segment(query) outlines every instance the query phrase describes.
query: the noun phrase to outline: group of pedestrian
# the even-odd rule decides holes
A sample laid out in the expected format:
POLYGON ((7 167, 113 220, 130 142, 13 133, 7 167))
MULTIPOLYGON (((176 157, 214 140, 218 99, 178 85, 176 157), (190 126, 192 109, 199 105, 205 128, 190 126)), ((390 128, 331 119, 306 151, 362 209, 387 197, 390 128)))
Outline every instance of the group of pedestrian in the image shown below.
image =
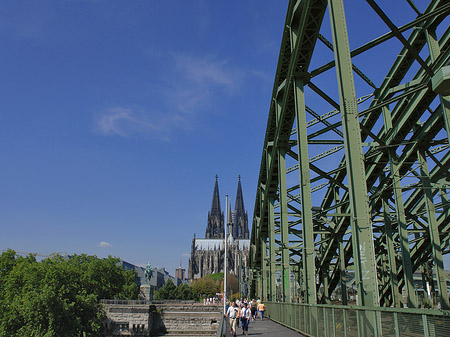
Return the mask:
POLYGON ((203 300, 203 304, 206 305, 215 304, 220 302, 218 298, 216 296, 215 298, 211 297, 209 298, 204 298, 203 300))
POLYGON ((261 320, 262 320, 264 316, 265 306, 260 300, 256 301, 253 299, 252 301, 248 302, 243 299, 242 301, 238 300, 236 302, 232 302, 228 308, 226 313, 226 317, 228 317, 231 330, 231 336, 236 336, 236 329, 239 322, 242 329, 242 334, 248 336, 248 327, 251 320, 253 321, 256 320, 256 315, 257 311, 261 320))

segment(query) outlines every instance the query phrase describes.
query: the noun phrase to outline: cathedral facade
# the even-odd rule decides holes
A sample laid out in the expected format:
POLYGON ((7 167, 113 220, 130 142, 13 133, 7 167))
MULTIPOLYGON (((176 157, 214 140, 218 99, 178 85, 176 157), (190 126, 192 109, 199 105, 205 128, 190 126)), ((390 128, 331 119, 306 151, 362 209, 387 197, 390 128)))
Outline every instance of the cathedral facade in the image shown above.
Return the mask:
MULTIPOLYGON (((216 176, 211 209, 208 213, 208 217, 206 230, 204 238, 196 238, 195 233, 192 241, 191 252, 191 257, 189 261, 188 278, 191 280, 197 279, 209 274, 223 272, 225 259, 224 244, 225 227, 224 226, 224 214, 221 210, 218 182, 218 177, 216 176)), ((229 202, 227 213, 227 269, 229 273, 239 276, 245 281, 247 274, 249 249, 250 239, 249 241, 248 215, 245 211, 240 176, 239 177, 235 206, 233 212, 229 202)))

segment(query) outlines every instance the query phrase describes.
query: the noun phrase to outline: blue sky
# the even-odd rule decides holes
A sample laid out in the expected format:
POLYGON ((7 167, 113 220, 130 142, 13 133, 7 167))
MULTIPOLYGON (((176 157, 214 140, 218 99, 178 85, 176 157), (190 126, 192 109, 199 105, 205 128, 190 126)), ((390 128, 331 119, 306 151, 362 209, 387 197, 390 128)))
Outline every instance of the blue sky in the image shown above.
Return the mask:
POLYGON ((132 263, 144 265, 149 261, 155 266, 165 266, 172 274, 180 262, 186 268, 193 233, 204 236, 216 173, 219 177, 222 207, 225 208, 225 194, 229 194, 234 205, 238 178, 241 174, 245 204, 251 220, 267 117, 285 15, 288 1, 236 1, 164 1, 144 0, 40 1, 7 0, 0 2, 0 70, 2 99, 0 103, 0 153, 2 165, 0 202, 1 248, 45 254, 56 252, 118 256, 132 263))
MULTIPOLYGON (((180 263, 186 268, 193 234, 203 237, 211 203, 215 178, 218 173, 222 207, 225 208, 225 194, 229 194, 234 206, 238 175, 242 176, 244 199, 251 223, 263 142, 288 0, 188 0, 163 1, 149 0, 2 0, 0 4, 0 91, 0 155, 2 166, 0 178, 0 248, 45 254, 56 252, 118 256, 131 263, 143 265, 150 261, 153 266, 166 267, 172 275, 180 263)), ((355 48, 386 32, 387 28, 368 8, 366 2, 345 2, 352 4, 347 16, 351 49, 355 48)), ((353 60, 376 84, 380 84, 400 49, 399 41, 393 39, 369 53, 358 56, 353 60), (386 63, 373 66, 381 56, 386 57, 386 63)), ((405 2, 383 2, 382 6, 398 26, 417 16, 405 2)), ((337 97, 334 69, 326 76, 315 78, 315 84, 327 88, 329 96, 337 97)), ((313 68, 332 60, 334 53, 318 43, 312 63, 313 68)), ((327 112, 331 108, 318 102, 308 102, 318 111, 327 112)), ((328 17, 325 16, 323 34, 330 40, 328 17)), ((368 94, 362 89, 357 96, 368 94)), ((417 2, 422 10, 425 4, 417 2)))

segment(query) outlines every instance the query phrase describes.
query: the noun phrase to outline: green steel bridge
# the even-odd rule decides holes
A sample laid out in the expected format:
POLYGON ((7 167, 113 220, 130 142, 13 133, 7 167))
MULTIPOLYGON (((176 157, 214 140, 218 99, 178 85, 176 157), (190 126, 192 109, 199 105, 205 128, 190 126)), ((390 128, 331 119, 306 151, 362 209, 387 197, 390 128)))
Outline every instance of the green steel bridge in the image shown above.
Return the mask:
POLYGON ((288 7, 270 105, 255 202, 250 251, 250 295, 263 298, 272 319, 311 336, 450 336, 449 276, 444 267, 444 260, 449 261, 450 223, 450 147, 450 4, 448 0, 347 1, 339 0, 290 0, 288 7))

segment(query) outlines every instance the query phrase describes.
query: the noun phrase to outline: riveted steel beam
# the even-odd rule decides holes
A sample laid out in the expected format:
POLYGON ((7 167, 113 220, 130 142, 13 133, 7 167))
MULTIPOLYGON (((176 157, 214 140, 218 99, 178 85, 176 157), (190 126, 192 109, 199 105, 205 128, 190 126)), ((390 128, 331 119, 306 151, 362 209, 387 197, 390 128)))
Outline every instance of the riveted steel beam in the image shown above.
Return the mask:
MULTIPOLYGON (((416 6, 408 0, 403 3, 411 20, 398 27, 396 13, 385 10, 388 6, 376 0, 367 0, 366 10, 379 19, 380 27, 391 30, 351 51, 349 46, 352 36, 347 30, 342 0, 291 0, 288 7, 270 106, 255 204, 255 219, 251 247, 256 250, 251 263, 261 275, 270 275, 260 291, 273 300, 289 301, 299 299, 313 306, 307 317, 314 324, 308 332, 317 332, 319 315, 314 303, 325 303, 335 296, 340 296, 342 303, 352 304, 356 292, 359 306, 416 306, 417 273, 422 273, 429 283, 433 274, 442 275, 443 267, 438 264, 450 250, 450 222, 448 196, 450 188, 449 105, 447 99, 435 93, 431 82, 435 73, 450 63, 450 27, 446 26, 450 12, 450 4, 445 0, 430 0, 426 6, 416 6), (398 53, 389 47, 390 61, 375 50, 387 42, 398 43, 398 53), (376 53, 371 64, 363 63, 357 55, 376 53), (332 47, 334 54, 333 62, 323 63, 324 58, 332 47), (330 18, 330 27, 322 24, 327 7, 330 18), (402 292, 407 293, 407 303, 403 303, 402 292), (374 69, 385 72, 374 77, 374 69), (429 173, 421 170, 427 164, 429 173), (378 60, 384 62, 380 68, 377 64, 378 60), (334 68, 336 77, 328 70, 334 68), (319 61, 312 58, 320 54, 319 61)), ((370 335, 381 335, 380 317, 357 316, 360 337, 370 330, 370 335)), ((446 310, 444 282, 442 276, 437 276, 441 307, 446 310)), ((353 2, 345 2, 346 6, 354 6, 353 2)))

